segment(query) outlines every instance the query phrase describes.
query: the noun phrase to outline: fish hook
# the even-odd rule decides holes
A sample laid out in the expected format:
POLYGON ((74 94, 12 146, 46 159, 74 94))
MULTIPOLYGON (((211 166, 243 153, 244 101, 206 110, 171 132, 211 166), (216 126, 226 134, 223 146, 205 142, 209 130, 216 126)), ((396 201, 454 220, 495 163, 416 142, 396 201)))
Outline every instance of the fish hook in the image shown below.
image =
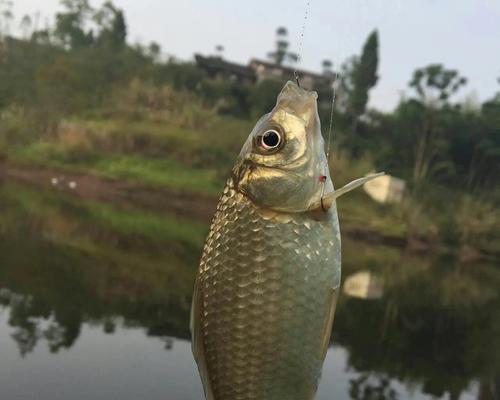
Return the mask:
MULTIPOLYGON (((364 177, 354 180, 337 190, 335 190, 326 194, 323 192, 319 200, 310 205, 309 211, 320 209, 325 212, 329 210, 332 205, 333 201, 344 194, 349 192, 358 187, 369 181, 384 175, 386 172, 380 172, 378 173, 370 174, 364 177)), ((324 191, 324 185, 323 188, 324 191)))
POLYGON ((300 82, 300 77, 297 71, 295 70, 294 72, 294 76, 298 87, 300 88, 301 87, 300 82))

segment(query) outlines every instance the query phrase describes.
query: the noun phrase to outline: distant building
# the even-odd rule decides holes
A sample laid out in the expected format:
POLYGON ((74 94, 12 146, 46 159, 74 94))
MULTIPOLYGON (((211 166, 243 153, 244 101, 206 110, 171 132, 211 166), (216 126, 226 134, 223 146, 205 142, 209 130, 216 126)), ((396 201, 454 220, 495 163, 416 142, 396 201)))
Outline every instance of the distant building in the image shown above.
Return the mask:
POLYGON ((206 57, 196 53, 195 58, 196 63, 200 69, 204 70, 211 78, 226 78, 243 83, 252 83, 256 82, 257 78, 254 70, 247 66, 227 61, 218 56, 210 56, 206 57))
POLYGON ((404 180, 395 177, 390 175, 383 175, 364 184, 364 190, 371 198, 380 203, 397 203, 401 202, 404 194, 406 184, 404 180))
MULTIPOLYGON (((247 66, 226 61, 221 56, 203 56, 196 53, 195 58, 196 64, 212 78, 225 77, 243 83, 257 83, 268 79, 281 81, 294 79, 294 68, 276 64, 256 59, 252 59, 247 66)), ((296 70, 300 78, 300 83, 302 87, 309 90, 313 90, 326 85, 331 86, 333 82, 333 75, 324 75, 302 70, 296 70)))
MULTIPOLYGON (((251 59, 249 66, 255 73, 257 77, 257 82, 269 79, 283 80, 290 79, 294 79, 294 74, 295 70, 294 68, 276 64, 256 59, 251 59)), ((333 82, 333 75, 324 75, 298 69, 296 70, 300 78, 300 83, 303 88, 310 90, 314 90, 321 86, 331 86, 333 82)))

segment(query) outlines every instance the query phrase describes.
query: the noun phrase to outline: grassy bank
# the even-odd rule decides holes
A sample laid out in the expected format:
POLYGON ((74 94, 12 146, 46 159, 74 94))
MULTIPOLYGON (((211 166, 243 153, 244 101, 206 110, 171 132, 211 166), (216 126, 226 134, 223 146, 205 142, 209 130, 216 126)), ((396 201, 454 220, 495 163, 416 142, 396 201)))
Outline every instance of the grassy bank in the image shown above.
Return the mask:
MULTIPOLYGON (((158 116, 142 115, 131 118, 129 114, 110 115, 90 112, 87 116, 62 121, 48 134, 32 135, 36 140, 10 140, 11 145, 2 147, 3 157, 15 163, 33 167, 50 167, 62 172, 87 174, 114 179, 155 188, 166 188, 196 195, 215 197, 219 195, 241 146, 254 124, 250 121, 213 115, 207 117, 204 121, 190 122, 168 121, 158 116)), ((418 246, 459 249, 468 257, 474 257, 481 253, 495 256, 500 239, 498 211, 488 197, 444 189, 435 184, 412 188, 401 205, 380 205, 371 200, 361 189, 339 199, 338 206, 342 225, 349 230, 361 229, 408 240, 418 246)), ((354 160, 341 151, 334 151, 331 161, 331 167, 334 183, 338 187, 374 169, 374 165, 370 156, 362 156, 354 160)), ((128 226, 135 226, 132 220, 128 226)))
POLYGON ((61 123, 54 134, 44 136, 38 140, 25 141, 4 146, 4 155, 11 160, 30 165, 49 166, 72 172, 87 172, 107 177, 130 180, 156 186, 166 186, 177 189, 216 195, 220 192, 224 180, 244 137, 251 127, 249 122, 228 118, 215 118, 202 129, 187 128, 158 121, 134 121, 108 118, 104 120, 72 120, 61 123))
MULTIPOLYGON (((30 143, 10 147, 7 155, 9 160, 28 166, 50 167, 67 172, 85 173, 158 187, 163 187, 216 197, 220 194, 241 146, 252 127, 251 121, 220 117, 215 117, 204 129, 184 128, 158 121, 129 121, 117 119, 95 120, 73 120, 62 123, 55 134, 30 143)), ((359 190, 338 201, 343 222, 350 226, 362 226, 391 235, 406 236, 405 226, 398 209, 381 206, 372 201, 359 190)), ((336 185, 340 186, 370 171, 374 167, 366 157, 356 163, 340 156, 331 159, 336 185)))

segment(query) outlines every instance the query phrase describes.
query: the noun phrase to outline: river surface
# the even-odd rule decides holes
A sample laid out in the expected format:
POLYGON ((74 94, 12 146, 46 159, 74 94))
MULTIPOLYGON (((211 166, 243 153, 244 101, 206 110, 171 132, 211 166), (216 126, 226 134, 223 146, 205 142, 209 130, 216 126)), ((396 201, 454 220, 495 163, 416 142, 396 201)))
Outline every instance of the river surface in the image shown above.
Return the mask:
MULTIPOLYGON (((133 399, 203 400, 202 389, 190 348, 188 324, 192 284, 207 225, 147 210, 74 198, 55 189, 46 191, 3 181, 0 185, 0 400, 133 399)), ((386 400, 401 399, 499 399, 500 391, 500 266, 485 262, 461 264, 451 256, 425 256, 390 247, 369 245, 343 238, 343 286, 338 305, 331 342, 317 395, 317 400, 342 399, 386 400)))

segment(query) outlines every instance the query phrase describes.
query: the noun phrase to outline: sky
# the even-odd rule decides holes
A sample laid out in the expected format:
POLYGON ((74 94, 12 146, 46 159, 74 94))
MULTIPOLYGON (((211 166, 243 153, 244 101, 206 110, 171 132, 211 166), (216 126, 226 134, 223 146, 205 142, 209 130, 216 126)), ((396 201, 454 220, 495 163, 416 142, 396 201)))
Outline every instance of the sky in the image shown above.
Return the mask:
MULTIPOLYGON (((264 58, 274 47, 276 27, 284 25, 288 29, 291 50, 302 53, 299 67, 320 72, 322 59, 331 59, 336 66, 353 54, 359 54, 368 34, 374 29, 378 29, 380 44, 379 82, 370 94, 370 106, 386 111, 393 110, 405 90, 408 94, 408 83, 414 70, 432 63, 442 63, 448 68, 456 69, 470 81, 458 97, 474 102, 487 100, 500 90, 497 80, 500 74, 500 0, 310 0, 307 8, 307 0, 242 1, 230 0, 114 0, 115 4, 125 10, 129 29, 129 41, 147 43, 154 40, 161 45, 164 53, 186 60, 192 59, 194 53, 214 54, 216 44, 224 45, 224 59, 245 64, 253 57, 264 58), (305 26, 302 44, 300 39, 303 25, 305 26), (307 20, 303 17, 309 8, 307 20)), ((60 9, 59 0, 14 0, 14 12, 19 20, 22 15, 40 11, 43 19, 50 18, 60 9)), ((89 0, 95 6, 102 4, 102 0, 89 0)))

